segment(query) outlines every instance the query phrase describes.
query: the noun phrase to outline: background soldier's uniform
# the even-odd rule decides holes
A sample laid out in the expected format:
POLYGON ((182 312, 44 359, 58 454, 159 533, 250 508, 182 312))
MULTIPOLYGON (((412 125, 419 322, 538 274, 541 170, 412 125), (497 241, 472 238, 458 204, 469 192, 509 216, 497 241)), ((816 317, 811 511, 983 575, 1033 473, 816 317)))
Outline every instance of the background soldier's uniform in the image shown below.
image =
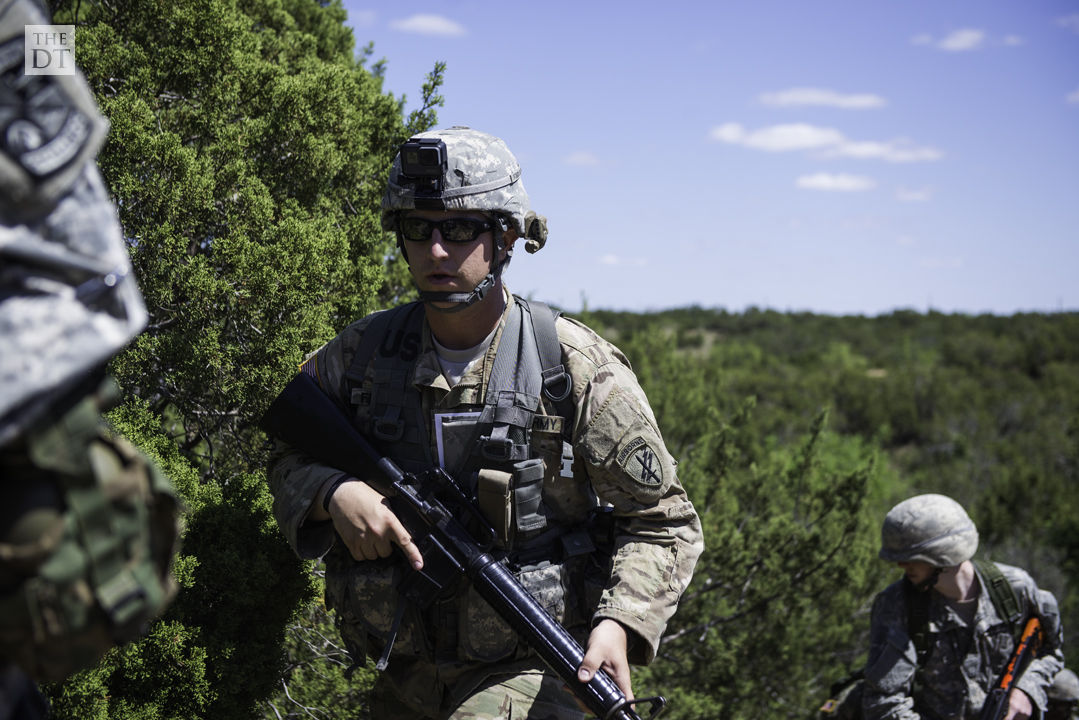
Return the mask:
POLYGON ((99 413, 116 398, 114 386, 105 381, 105 362, 141 330, 147 321, 115 212, 93 160, 108 130, 81 75, 24 75, 24 25, 48 23, 39 3, 28 0, 0 0, 0 677, 0 718, 34 712, 19 695, 21 670, 38 680, 58 680, 97 661, 110 646, 137 636, 174 593, 170 566, 177 536, 177 502, 170 484, 144 456, 105 429, 99 413))
MULTIPOLYGON (((863 701, 866 719, 913 720, 924 717, 957 720, 977 717, 988 690, 998 678, 1015 647, 1015 626, 999 615, 990 597, 985 580, 979 572, 980 592, 972 624, 968 624, 942 594, 930 590, 929 614, 930 648, 923 667, 918 667, 915 648, 907 630, 908 618, 906 592, 901 581, 892 584, 877 596, 872 609, 870 651, 866 667, 863 701)), ((1016 685, 1028 694, 1037 708, 1044 712, 1046 707, 1046 689, 1062 665, 1061 643, 1062 633, 1056 603, 1050 594, 1039 590, 1030 575, 1020 568, 996 563, 1016 593, 1025 618, 1032 612, 1041 619, 1045 635, 1042 649, 1016 685)))
MULTIPOLYGON (((529 591, 584 644, 592 624, 602 618, 615 619, 629 630, 629 661, 643 664, 653 660, 663 631, 689 581, 703 545, 699 520, 676 476, 675 462, 665 448, 649 405, 624 355, 589 329, 573 320, 558 318, 556 326, 565 366, 572 379, 572 417, 562 417, 546 398, 532 425, 532 455, 543 459, 542 504, 538 511, 546 527, 535 530, 512 529, 510 565, 529 591), (591 519, 601 504, 613 505, 613 537, 591 519)), ((541 664, 475 593, 467 590, 432 606, 425 616, 410 610, 380 683, 379 702, 393 703, 392 694, 410 704, 413 718, 447 713, 481 685, 514 675, 509 691, 469 703, 457 717, 498 713, 500 707, 476 707, 479 702, 534 704, 535 717, 544 717, 540 707, 562 707, 550 717, 570 717, 561 680, 540 674, 541 664)), ((380 653, 398 602, 393 583, 400 569, 397 557, 356 563, 336 537, 331 523, 304 523, 310 507, 322 487, 341 473, 285 447, 269 473, 278 523, 299 555, 312 559, 326 553, 327 598, 356 662, 380 653)), ((413 367, 412 376, 403 380, 419 389, 420 408, 405 408, 403 436, 387 454, 408 470, 429 466, 437 456, 434 413, 480 410, 512 299, 485 356, 451 389, 443 374, 425 321, 420 337, 400 339, 391 350, 399 354, 398 371, 413 367)), ((371 316, 354 323, 310 358, 303 368, 352 416, 358 429, 370 434, 378 384, 387 382, 371 363, 350 382, 347 376, 371 316)), ((467 456, 446 461, 450 472, 472 466, 467 456)), ((384 717, 407 717, 400 707, 384 717)), ((474 473, 454 473, 464 482, 474 473)))

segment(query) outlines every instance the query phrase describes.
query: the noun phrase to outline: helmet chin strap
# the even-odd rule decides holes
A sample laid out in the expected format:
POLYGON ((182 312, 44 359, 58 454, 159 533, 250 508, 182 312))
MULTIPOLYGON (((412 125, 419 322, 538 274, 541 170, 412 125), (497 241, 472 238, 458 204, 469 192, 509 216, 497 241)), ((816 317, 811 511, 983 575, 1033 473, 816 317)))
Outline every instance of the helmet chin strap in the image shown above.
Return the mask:
POLYGON ((461 292, 455 293, 451 292, 419 291, 419 298, 430 308, 442 313, 454 313, 462 311, 484 298, 489 290, 494 287, 505 263, 498 265, 494 271, 488 273, 472 291, 467 293, 461 292), (449 306, 440 306, 433 303, 453 303, 449 306))

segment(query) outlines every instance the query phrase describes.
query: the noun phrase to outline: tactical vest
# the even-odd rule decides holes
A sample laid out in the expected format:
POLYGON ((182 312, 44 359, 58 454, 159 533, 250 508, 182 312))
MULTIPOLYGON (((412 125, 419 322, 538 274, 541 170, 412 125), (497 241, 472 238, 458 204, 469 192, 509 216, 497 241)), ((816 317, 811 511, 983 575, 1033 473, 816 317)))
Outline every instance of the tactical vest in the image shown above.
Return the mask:
MULTIPOLYGON (((572 459, 571 436, 575 410, 571 395, 572 381, 564 367, 555 326, 556 312, 544 304, 515 297, 505 320, 481 406, 460 408, 473 416, 463 427, 471 442, 456 466, 445 468, 475 495, 478 507, 496 530, 496 553, 555 618, 567 626, 584 626, 602 591, 609 551, 609 513, 582 511, 582 522, 567 523, 544 502, 545 473, 568 473, 572 459), (555 415, 545 414, 544 398, 555 415)), ((420 302, 377 313, 368 323, 345 377, 359 430, 406 471, 418 471, 437 464, 428 435, 429 419, 423 416, 421 391, 411 383, 422 348, 423 309, 420 302)), ((469 586, 440 602, 423 618, 416 614, 405 622, 393 648, 394 656, 432 652, 436 660, 496 662, 526 652, 512 631, 469 586)), ((327 560, 348 576, 348 596, 334 597, 328 583, 328 600, 343 619, 342 633, 346 641, 366 632, 364 653, 376 658, 391 636, 389 604, 398 602, 390 586, 396 574, 380 562, 351 563, 345 553, 334 559, 335 548, 327 560)), ((587 503, 595 510, 596 501, 589 488, 575 484, 587 503)), ((353 641, 349 649, 357 663, 358 643, 353 641)))
MULTIPOLYGON (((574 410, 571 396, 572 382, 561 361, 561 349, 554 324, 558 313, 542 303, 526 301, 516 296, 505 323, 484 397, 485 401, 473 422, 465 421, 458 434, 471 434, 469 452, 451 467, 444 468, 475 494, 481 509, 505 545, 511 545, 515 537, 543 530, 547 524, 541 506, 544 467, 541 459, 536 457, 531 443, 534 423, 561 422, 562 457, 572 459, 570 443, 574 410), (541 412, 543 396, 554 406, 557 416, 546 416, 541 412)), ((369 427, 361 428, 384 452, 407 470, 418 471, 436 464, 427 434, 428 419, 422 416, 421 395, 410 383, 420 351, 423 318, 422 303, 414 303, 376 314, 367 327, 346 376, 352 403, 370 406, 369 427), (369 390, 362 387, 371 365, 373 378, 369 390)))

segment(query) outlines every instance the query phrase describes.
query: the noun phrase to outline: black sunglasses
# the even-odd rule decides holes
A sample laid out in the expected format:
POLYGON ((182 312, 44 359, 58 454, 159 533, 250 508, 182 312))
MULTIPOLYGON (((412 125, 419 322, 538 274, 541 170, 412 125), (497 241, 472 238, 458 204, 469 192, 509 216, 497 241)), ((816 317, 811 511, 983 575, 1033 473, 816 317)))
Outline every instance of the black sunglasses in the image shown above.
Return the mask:
POLYGON ((471 218, 448 218, 440 220, 434 220, 411 216, 404 216, 399 219, 398 227, 402 237, 406 240, 420 242, 428 241, 431 237, 433 229, 437 228, 445 241, 453 243, 468 243, 473 241, 486 231, 492 230, 495 226, 491 221, 471 218))

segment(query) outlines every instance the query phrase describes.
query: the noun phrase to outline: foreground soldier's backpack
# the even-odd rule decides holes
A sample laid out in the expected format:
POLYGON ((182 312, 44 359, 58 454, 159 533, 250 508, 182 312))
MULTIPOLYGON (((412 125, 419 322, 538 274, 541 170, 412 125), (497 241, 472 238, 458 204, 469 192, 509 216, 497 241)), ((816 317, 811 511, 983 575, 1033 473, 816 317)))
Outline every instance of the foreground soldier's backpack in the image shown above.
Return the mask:
MULTIPOLYGON (((822 720, 858 720, 862 719, 862 689, 864 681, 864 670, 859 670, 833 684, 830 690, 829 699, 819 708, 818 717, 822 720)), ((1020 622, 1023 617, 1015 591, 995 563, 985 560, 972 560, 986 585, 990 598, 997 613, 1014 627, 1016 634, 1021 629, 1020 622)), ((923 666, 928 658, 931 647, 928 618, 930 597, 928 592, 917 592, 905 582, 908 617, 908 632, 915 647, 919 667, 923 666)))

